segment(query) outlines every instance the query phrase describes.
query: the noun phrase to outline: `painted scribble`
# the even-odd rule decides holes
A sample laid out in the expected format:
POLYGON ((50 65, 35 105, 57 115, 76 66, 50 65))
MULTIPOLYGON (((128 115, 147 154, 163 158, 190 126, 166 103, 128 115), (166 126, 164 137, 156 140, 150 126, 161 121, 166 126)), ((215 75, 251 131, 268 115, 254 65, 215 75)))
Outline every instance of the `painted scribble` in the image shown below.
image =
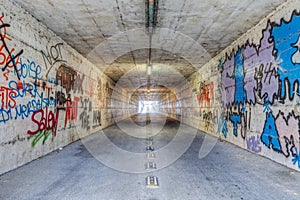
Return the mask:
POLYGON ((255 136, 252 136, 246 139, 247 149, 255 153, 260 153, 261 151, 262 146, 261 148, 260 138, 259 135, 255 136))
MULTIPOLYGON (((282 19, 279 24, 269 21, 265 29, 262 30, 262 37, 259 44, 253 44, 248 41, 244 44, 240 44, 237 49, 227 52, 224 57, 219 59, 218 68, 221 77, 219 85, 221 96, 222 105, 226 114, 224 118, 228 125, 231 125, 232 132, 232 136, 244 138, 248 149, 255 153, 261 153, 267 147, 267 151, 275 151, 279 155, 287 157, 294 156, 292 161, 295 165, 298 161, 298 151, 300 147, 299 141, 300 113, 298 108, 299 101, 295 97, 299 98, 300 68, 300 35, 299 31, 300 17, 299 13, 293 12, 288 21, 282 19), (256 135, 247 136, 247 132, 251 129, 251 118, 255 119, 254 123, 263 124, 258 133, 255 126, 256 135), (259 113, 259 117, 264 116, 263 118, 257 118, 257 116, 252 114, 253 110, 259 113), (279 105, 282 109, 278 109, 279 105)), ((217 132, 221 134, 221 127, 217 132)))
POLYGON ((271 35, 274 42, 274 49, 273 54, 276 60, 276 64, 279 66, 277 70, 279 75, 281 92, 281 98, 286 98, 287 95, 291 100, 294 96, 295 92, 299 94, 299 87, 296 89, 295 84, 300 82, 299 69, 300 65, 299 58, 299 35, 300 37, 299 29, 300 17, 295 11, 289 21, 281 20, 280 24, 273 25, 272 33, 271 35))

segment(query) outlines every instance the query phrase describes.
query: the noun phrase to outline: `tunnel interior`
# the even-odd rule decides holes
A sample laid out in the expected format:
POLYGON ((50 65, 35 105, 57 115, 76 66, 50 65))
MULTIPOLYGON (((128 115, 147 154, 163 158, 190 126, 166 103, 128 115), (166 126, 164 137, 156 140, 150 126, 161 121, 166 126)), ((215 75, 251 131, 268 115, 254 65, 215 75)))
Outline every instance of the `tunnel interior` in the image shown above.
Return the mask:
POLYGON ((300 13, 299 0, 255 0, 251 1, 197 0, 124 0, 106 1, 102 0, 58 1, 0 0, 0 199, 104 199, 296 199, 300 194, 297 184, 300 179, 300 102, 300 13), (265 193, 257 192, 262 189, 265 193))

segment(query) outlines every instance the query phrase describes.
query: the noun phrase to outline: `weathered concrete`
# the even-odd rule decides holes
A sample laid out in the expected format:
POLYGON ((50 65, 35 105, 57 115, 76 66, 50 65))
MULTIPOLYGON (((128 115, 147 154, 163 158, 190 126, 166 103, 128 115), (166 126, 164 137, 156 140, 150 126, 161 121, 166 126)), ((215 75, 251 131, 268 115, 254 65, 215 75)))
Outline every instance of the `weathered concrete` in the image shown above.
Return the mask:
POLYGON ((105 75, 90 62, 20 7, 9 1, 0 1, 0 24, 1 28, 0 53, 0 144, 0 174, 15 168, 77 140, 80 136, 76 130, 86 129, 80 133, 88 134, 96 131, 113 123, 109 107, 111 92, 114 82, 105 75), (10 53, 16 57, 14 66, 10 60, 10 53), (19 52, 23 53, 17 56, 19 52))
MULTIPOLYGON (((120 51, 127 53, 134 49, 135 46, 140 46, 140 49, 147 48, 148 38, 145 40, 137 35, 133 38, 125 31, 131 31, 137 29, 144 29, 145 25, 145 1, 135 0, 98 1, 90 0, 84 0, 76 2, 69 0, 62 1, 52 0, 35 2, 30 0, 14 0, 21 5, 35 17, 62 38, 79 52, 86 56, 98 45, 105 40, 110 41, 104 46, 105 50, 97 55, 105 60, 107 56, 111 56, 120 51), (110 38, 123 32, 122 37, 112 40, 110 38)), ((229 45, 249 29, 255 25, 263 18, 274 10, 278 6, 282 4, 286 0, 266 0, 262 1, 258 0, 247 1, 231 0, 190 0, 160 0, 158 8, 157 27, 169 29, 169 33, 162 32, 158 33, 158 37, 162 39, 162 44, 157 47, 159 49, 171 50, 172 53, 180 52, 181 53, 189 52, 196 41, 203 45, 210 55, 214 56, 229 45), (186 44, 184 40, 173 38, 172 32, 176 31, 192 39, 195 42, 191 44, 186 44), (165 47, 171 45, 170 49, 165 47)), ((122 71, 126 71, 139 63, 134 62, 144 57, 143 63, 148 57, 148 51, 141 52, 136 51, 127 54, 127 62, 117 63, 121 70, 110 70, 106 72, 111 76, 120 78, 123 74, 122 71)), ((176 60, 165 58, 162 50, 158 55, 159 59, 156 63, 164 63, 168 65, 172 65, 177 62, 176 60)), ((103 68, 103 63, 98 66, 103 68)), ((200 57, 200 54, 193 54, 200 57)), ((153 40, 153 44, 158 43, 153 40)), ((203 62, 208 61, 203 58, 203 62)))
MULTIPOLYGON (((52 153, 15 170, 0 176, 0 199, 109 199, 113 200, 124 199, 158 200, 175 199, 245 199, 299 199, 300 191, 298 185, 300 178, 299 173, 269 160, 246 151, 226 142, 218 142, 210 154, 203 159, 198 159, 198 151, 205 135, 199 132, 191 146, 182 157, 170 166, 161 170, 145 174, 138 174, 123 173, 110 169, 93 158, 80 141, 74 143, 61 150, 52 153), (145 184, 145 178, 149 175, 158 176, 160 185, 159 189, 146 189, 145 184)), ((137 140, 125 135, 116 125, 105 129, 105 134, 117 145, 128 150, 141 152, 146 140, 137 140)), ((168 121, 163 131, 158 135, 154 137, 154 146, 158 144, 165 145, 174 135, 174 128, 178 127, 179 123, 168 121)))

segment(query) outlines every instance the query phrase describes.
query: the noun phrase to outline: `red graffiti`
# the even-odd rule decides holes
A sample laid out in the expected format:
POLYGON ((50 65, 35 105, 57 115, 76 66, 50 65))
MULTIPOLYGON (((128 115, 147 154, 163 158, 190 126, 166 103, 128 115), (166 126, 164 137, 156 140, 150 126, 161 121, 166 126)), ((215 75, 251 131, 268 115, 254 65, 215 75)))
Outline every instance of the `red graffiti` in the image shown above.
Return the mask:
MULTIPOLYGON (((6 26, 3 26, 3 34, 0 28, 0 34, 1 34, 3 39, 6 39, 11 41, 11 37, 10 39, 6 34, 6 26)), ((0 17, 0 26, 5 24, 3 20, 4 16, 3 12, 2 15, 0 17)))
POLYGON ((5 70, 8 69, 14 68, 14 70, 18 77, 20 79, 17 68, 17 64, 20 64, 19 59, 20 59, 20 55, 24 52, 23 51, 22 49, 19 53, 14 54, 15 49, 14 48, 10 49, 8 47, 6 40, 11 40, 11 38, 7 37, 6 32, 6 28, 11 26, 8 24, 4 23, 3 19, 4 17, 4 16, 3 12, 0 18, 0 38, 2 43, 0 46, 0 66, 4 66, 2 69, 2 71, 6 71, 3 73, 3 75, 8 81, 8 75, 10 72, 10 70, 5 70), (3 31, 3 32, 1 31, 2 29, 3 31))
POLYGON ((41 131, 45 133, 44 134, 46 134, 46 132, 50 130, 51 131, 53 136, 56 136, 57 124, 58 123, 59 111, 57 111, 55 115, 53 112, 54 111, 49 111, 47 106, 46 111, 45 111, 42 109, 35 111, 32 116, 32 120, 35 124, 36 126, 35 130, 32 131, 30 130, 27 131, 27 134, 32 135, 34 135, 41 131))
POLYGON ((91 77, 86 77, 86 84, 87 84, 89 88, 90 89, 86 91, 86 94, 91 97, 93 97, 95 92, 95 81, 90 78, 91 77))
POLYGON ((14 98, 11 96, 16 96, 17 94, 16 92, 9 88, 2 86, 0 86, 0 98, 1 106, 2 110, 3 108, 7 109, 10 108, 14 108, 16 106, 16 102, 14 98))
POLYGON ((210 106, 210 101, 214 99, 214 85, 212 81, 210 84, 205 84, 207 83, 203 82, 201 84, 200 82, 199 92, 198 90, 197 100, 198 100, 201 107, 210 106))
POLYGON ((64 124, 64 128, 66 128, 66 126, 68 122, 68 121, 72 120, 76 120, 78 115, 78 102, 80 102, 80 98, 78 97, 74 97, 74 100, 71 102, 68 101, 66 104, 66 112, 64 124))
POLYGON ((72 89, 74 85, 75 79, 77 75, 76 71, 70 67, 65 65, 61 65, 58 69, 56 74, 56 78, 58 82, 58 84, 65 88, 66 89, 66 93, 69 94, 70 90, 72 89))

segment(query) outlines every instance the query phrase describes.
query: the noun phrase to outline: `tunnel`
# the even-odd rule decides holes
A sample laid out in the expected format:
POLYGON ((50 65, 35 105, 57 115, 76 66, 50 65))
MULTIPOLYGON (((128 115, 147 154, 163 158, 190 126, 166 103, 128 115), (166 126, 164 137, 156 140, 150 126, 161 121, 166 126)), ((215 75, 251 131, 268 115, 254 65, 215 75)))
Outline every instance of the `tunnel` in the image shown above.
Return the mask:
POLYGON ((82 0, 0 0, 0 200, 38 199, 157 200, 240 199, 300 199, 300 152, 300 0, 288 0, 241 1, 233 0, 82 0))

